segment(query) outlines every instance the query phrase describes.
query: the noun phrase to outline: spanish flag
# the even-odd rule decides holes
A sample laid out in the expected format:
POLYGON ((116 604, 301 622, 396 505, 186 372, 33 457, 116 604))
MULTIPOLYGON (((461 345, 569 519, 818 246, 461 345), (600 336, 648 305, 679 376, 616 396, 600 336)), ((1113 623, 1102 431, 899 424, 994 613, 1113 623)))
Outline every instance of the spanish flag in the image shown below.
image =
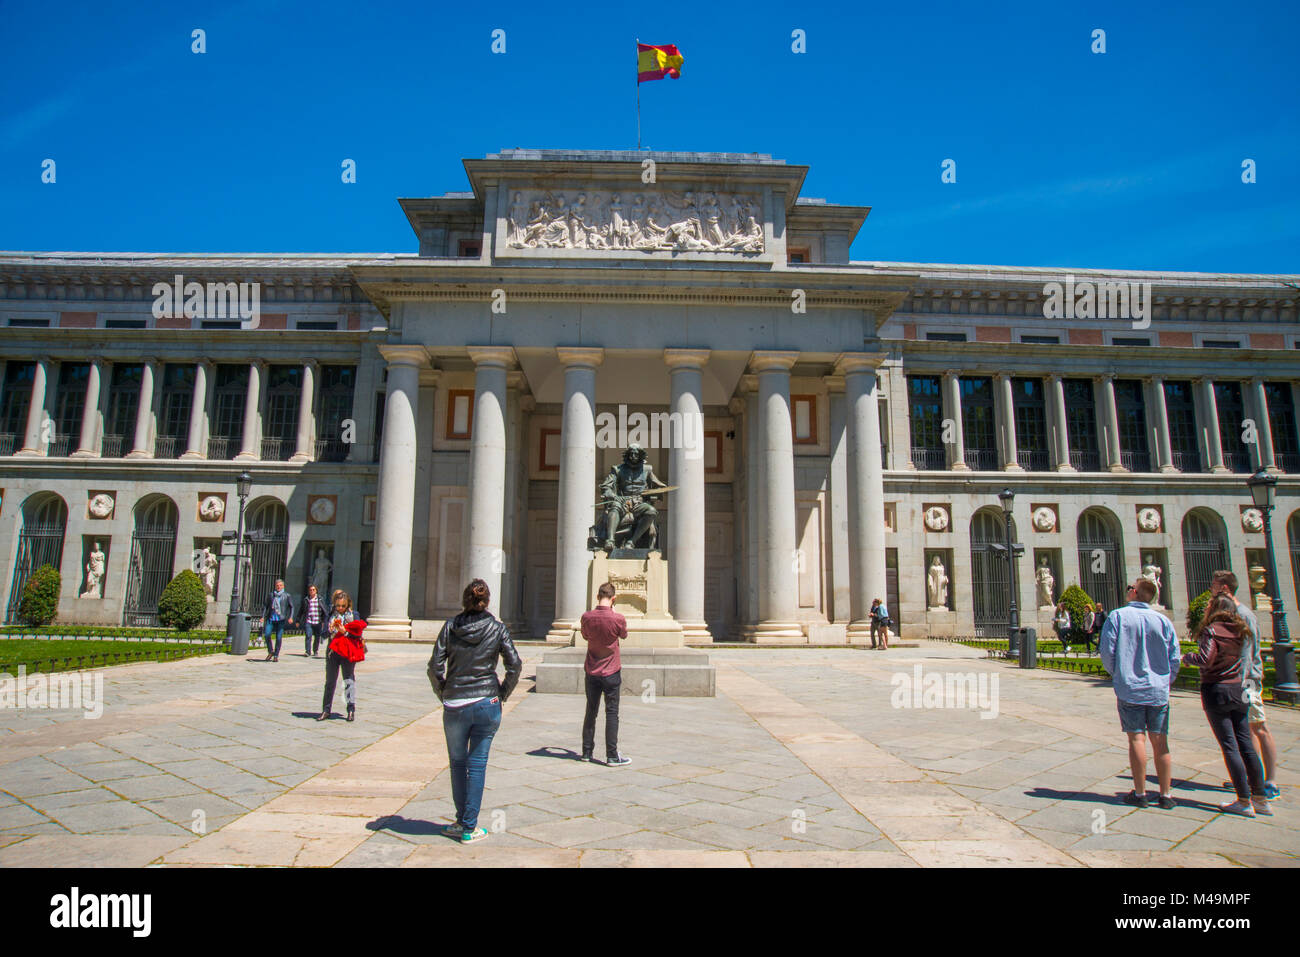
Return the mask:
POLYGON ((680 78, 680 67, 685 60, 675 45, 647 45, 638 43, 638 83, 653 80, 660 80, 666 75, 675 79, 680 78))

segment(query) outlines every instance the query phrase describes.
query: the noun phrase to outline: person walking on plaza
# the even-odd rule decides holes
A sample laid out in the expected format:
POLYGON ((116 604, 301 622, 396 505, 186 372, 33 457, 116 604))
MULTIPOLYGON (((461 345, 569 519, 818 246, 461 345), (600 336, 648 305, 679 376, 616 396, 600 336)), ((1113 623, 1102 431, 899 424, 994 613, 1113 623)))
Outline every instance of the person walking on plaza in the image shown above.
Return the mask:
POLYGON ((873 649, 877 648, 879 639, 879 646, 882 650, 887 649, 889 616, 888 608, 882 599, 876 597, 873 601, 870 612, 871 624, 871 636, 873 649))
POLYGON ((468 844, 486 837, 487 829, 477 827, 491 742, 502 721, 502 706, 517 685, 523 665, 506 625, 487 611, 491 596, 488 584, 477 577, 464 589, 462 600, 463 611, 445 623, 438 635, 427 672, 433 691, 443 705, 443 723, 448 753, 452 794, 457 820, 443 829, 444 834, 468 844), (499 679, 496 670, 498 657, 505 663, 505 679, 499 679))
POLYGON ((1138 578, 1127 590, 1128 604, 1111 612, 1101 630, 1099 649, 1103 666, 1112 677, 1122 729, 1127 734, 1133 789, 1125 797, 1125 802, 1141 808, 1150 806, 1146 797, 1146 739, 1150 738, 1160 790, 1158 802, 1161 809, 1171 809, 1172 760, 1168 746, 1169 712, 1169 690, 1182 660, 1176 633, 1170 620, 1149 606, 1156 596, 1156 585, 1148 579, 1138 578))
POLYGON ((366 657, 366 646, 362 632, 368 626, 365 621, 352 617, 330 639, 326 664, 326 678, 321 713, 317 718, 318 722, 327 720, 331 714, 337 679, 341 671, 344 678, 344 693, 347 710, 347 722, 355 721, 356 696, 355 665, 366 657))
POLYGON ((268 596, 264 611, 264 638, 267 650, 267 661, 277 661, 281 650, 284 629, 287 622, 292 627, 293 602, 290 595, 285 591, 283 580, 277 579, 272 593, 268 596), (274 636, 274 645, 272 645, 272 636, 274 636))
POLYGON ((1264 791, 1264 772, 1259 756, 1255 750, 1247 718, 1248 704, 1243 694, 1243 682, 1249 671, 1249 626, 1238 613, 1235 597, 1230 594, 1221 594, 1212 599, 1206 610, 1199 634, 1199 651, 1183 656, 1183 663, 1200 667, 1200 691, 1204 711, 1221 750, 1237 796, 1235 801, 1219 806, 1222 811, 1250 817, 1273 814, 1264 791))
POLYGON ((309 657, 319 657, 319 651, 325 644, 328 609, 324 601, 319 595, 315 585, 310 585, 300 610, 300 618, 304 627, 305 655, 309 657))
MULTIPOLYGON (((1248 706, 1247 718, 1254 741, 1255 749, 1262 761, 1264 772, 1264 794, 1269 800, 1278 799, 1280 792, 1274 781, 1277 757, 1277 745, 1267 725, 1263 702, 1263 670, 1261 638, 1257 617, 1249 607, 1235 598, 1239 580, 1229 569, 1213 572, 1210 590, 1213 596, 1226 595, 1233 599, 1237 612, 1249 629, 1249 636, 1243 636, 1245 648, 1242 654, 1247 666, 1243 684, 1243 696, 1248 706)), ((1224 782, 1225 789, 1235 790, 1233 782, 1224 782)))
POLYGON ((1100 636, 1104 628, 1107 619, 1107 615, 1102 604, 1098 602, 1094 606, 1089 618, 1088 624, 1084 636, 1086 650, 1090 652, 1094 644, 1100 645, 1100 636))
POLYGON ((605 701, 605 730, 606 762, 607 766, 624 766, 632 763, 618 750, 619 704, 621 688, 621 664, 619 641, 627 637, 626 618, 611 607, 617 591, 611 583, 607 582, 597 588, 597 606, 581 616, 581 631, 587 642, 587 655, 584 663, 585 677, 586 707, 583 725, 581 761, 593 761, 595 741, 595 728, 602 695, 605 701))

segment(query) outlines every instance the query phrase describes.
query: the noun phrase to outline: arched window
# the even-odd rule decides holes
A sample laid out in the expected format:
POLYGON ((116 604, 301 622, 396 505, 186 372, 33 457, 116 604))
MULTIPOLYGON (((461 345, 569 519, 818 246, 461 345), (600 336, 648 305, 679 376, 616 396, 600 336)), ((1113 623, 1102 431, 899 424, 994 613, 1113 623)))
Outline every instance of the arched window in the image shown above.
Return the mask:
POLYGON ((1286 525, 1293 575, 1293 581, 1297 595, 1300 595, 1300 509, 1291 515, 1286 525))
POLYGON ((164 588, 172 578, 179 516, 176 504, 167 496, 159 494, 147 496, 138 502, 134 511, 134 524, 123 618, 124 624, 131 627, 158 627, 158 602, 164 588))
POLYGON ((273 590, 275 581, 284 578, 286 573, 289 520, 287 508, 279 500, 267 497, 255 501, 248 507, 245 537, 245 549, 246 561, 241 589, 241 601, 243 609, 251 613, 260 622, 266 600, 273 590))
POLYGON ((1198 595, 1209 589, 1214 571, 1230 569, 1224 524, 1218 515, 1205 509, 1192 509, 1184 518, 1182 524, 1183 556, 1189 603, 1198 595))
POLYGON ((61 564, 68 507, 59 495, 48 492, 41 492, 33 495, 24 502, 22 509, 22 521, 6 618, 6 623, 15 623, 23 589, 31 575, 37 568, 47 564, 59 571, 61 564))
MULTIPOLYGON (((970 534, 971 546, 972 608, 976 635, 988 637, 1005 637, 1009 621, 1010 573, 1005 550, 993 546, 1006 544, 1005 518, 999 508, 984 508, 975 513, 971 520, 970 534)), ((1012 540, 1015 541, 1015 525, 1012 521, 1012 540)))
POLYGON ((1077 527, 1077 539, 1080 585, 1095 602, 1100 602, 1107 611, 1123 605, 1126 588, 1123 560, 1122 539, 1119 523, 1114 514, 1104 508, 1088 508, 1080 516, 1077 527))

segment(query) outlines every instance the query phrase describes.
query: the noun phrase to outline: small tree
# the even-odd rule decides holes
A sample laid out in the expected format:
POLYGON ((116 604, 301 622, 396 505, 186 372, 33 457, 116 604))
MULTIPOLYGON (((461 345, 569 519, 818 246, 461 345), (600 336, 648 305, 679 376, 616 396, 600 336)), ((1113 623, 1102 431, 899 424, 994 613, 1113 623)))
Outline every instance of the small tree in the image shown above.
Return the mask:
POLYGON ((1060 600, 1071 617, 1071 627, 1068 632, 1062 634, 1062 640, 1064 645, 1081 640, 1084 633, 1088 613, 1093 611, 1095 603, 1089 595, 1077 584, 1071 584, 1063 593, 1060 600))
POLYGON ((173 578, 163 590, 158 603, 160 623, 167 627, 173 627, 182 632, 187 631, 202 623, 207 611, 207 603, 205 591, 199 575, 186 568, 173 578))
POLYGON ((25 622, 34 626, 44 626, 50 624, 57 616, 59 594, 61 589, 61 575, 52 565, 45 564, 35 570, 24 586, 18 610, 18 617, 25 622))
POLYGON ((1206 609, 1212 597, 1210 591, 1206 590, 1195 597, 1190 603, 1187 615, 1188 639, 1194 638, 1199 628, 1206 609))

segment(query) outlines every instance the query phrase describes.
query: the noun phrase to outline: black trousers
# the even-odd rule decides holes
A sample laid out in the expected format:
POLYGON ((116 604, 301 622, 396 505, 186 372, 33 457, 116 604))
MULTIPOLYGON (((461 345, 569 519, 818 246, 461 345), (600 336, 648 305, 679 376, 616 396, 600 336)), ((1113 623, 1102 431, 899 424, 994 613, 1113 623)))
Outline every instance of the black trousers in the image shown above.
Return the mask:
POLYGON ((1248 721, 1248 706, 1241 700, 1242 688, 1241 684, 1214 684, 1201 686, 1202 702, 1208 721, 1223 753, 1225 763, 1239 800, 1248 801, 1252 795, 1262 797, 1264 780, 1262 763, 1255 749, 1248 721))
POLYGON ((304 620, 304 632, 305 650, 308 655, 316 655, 321 646, 326 644, 326 623, 323 619, 314 625, 304 620))
POLYGON ((330 650, 326 660, 326 677, 322 708, 322 712, 331 713, 338 676, 341 670, 344 678, 344 697, 349 711, 354 710, 356 701, 355 680, 355 663, 330 650))
POLYGON ((582 753, 590 756, 594 751, 596 722, 602 695, 605 701, 605 732, 606 756, 611 759, 618 754, 619 698, 621 687, 621 671, 607 676, 585 675, 586 705, 582 739, 582 753))

